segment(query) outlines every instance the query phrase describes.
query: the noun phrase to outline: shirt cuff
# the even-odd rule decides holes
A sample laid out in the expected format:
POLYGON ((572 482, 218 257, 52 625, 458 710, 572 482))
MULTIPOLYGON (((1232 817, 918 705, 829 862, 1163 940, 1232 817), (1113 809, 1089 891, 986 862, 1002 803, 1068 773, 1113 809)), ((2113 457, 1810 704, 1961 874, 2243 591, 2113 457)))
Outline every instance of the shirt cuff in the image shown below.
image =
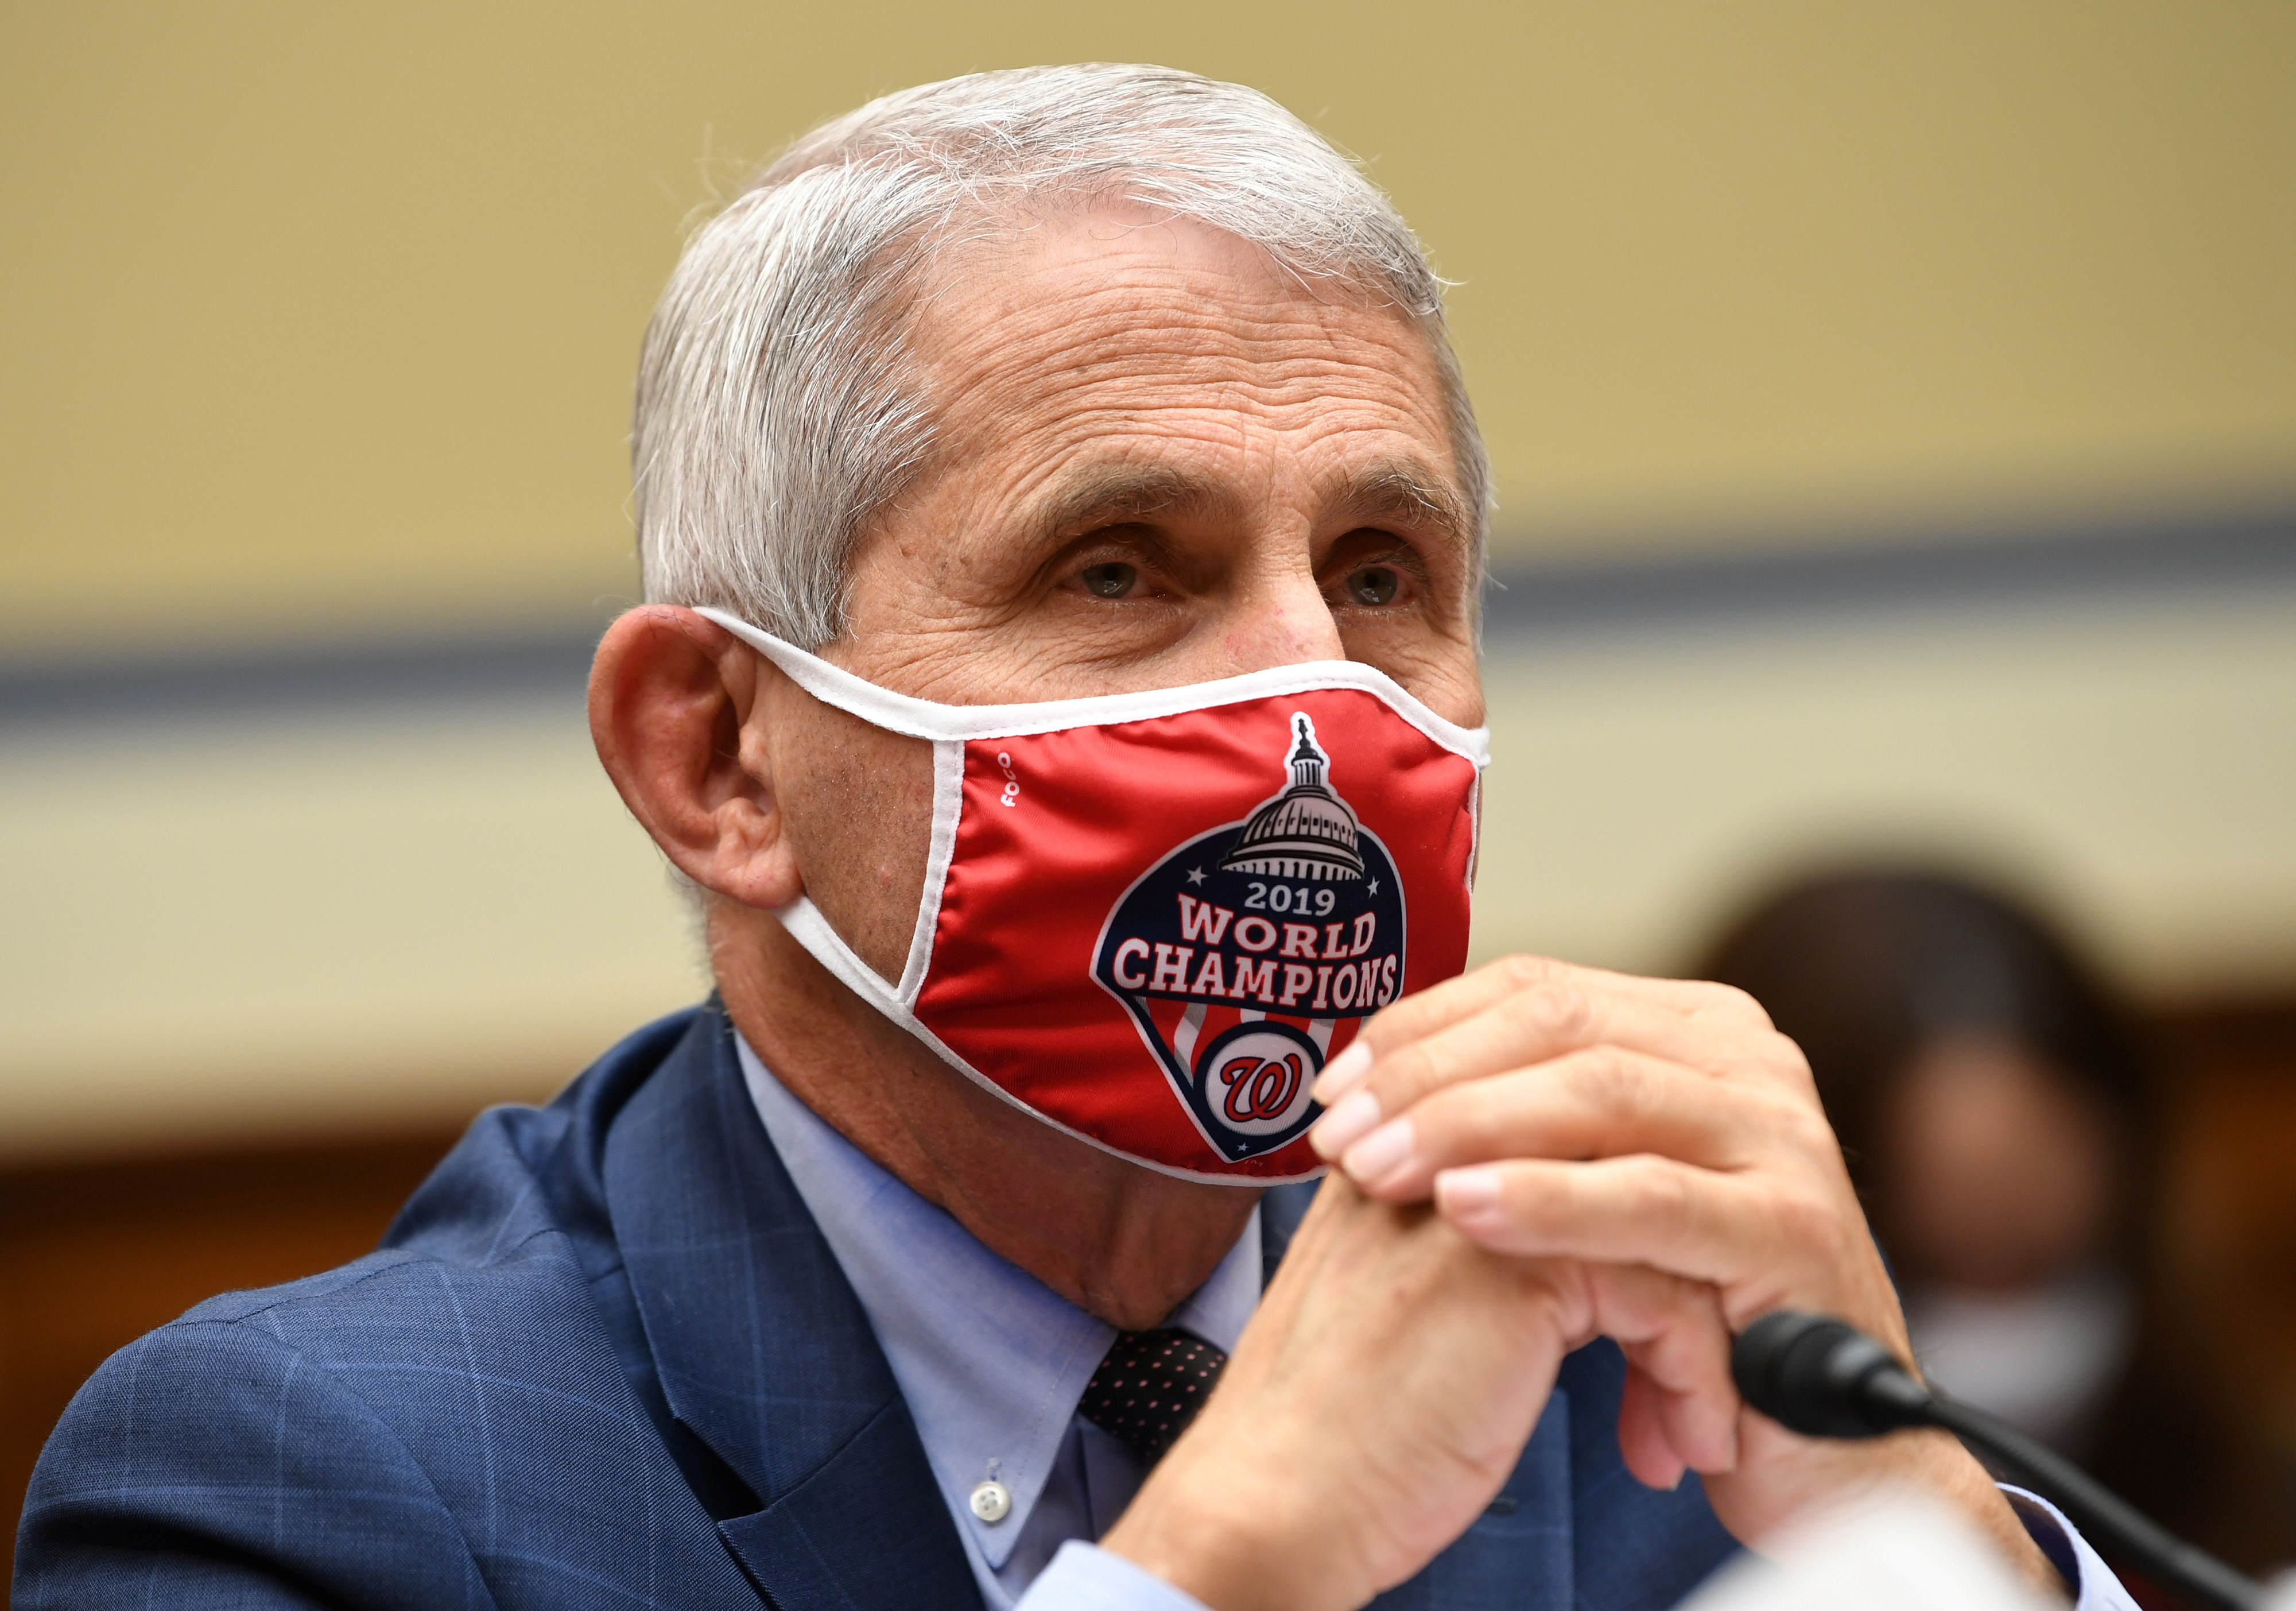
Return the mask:
POLYGON ((2030 1536, 2057 1569, 2071 1590, 2077 1611, 2141 1611, 2136 1601, 2098 1555, 2054 1504, 2026 1490, 2003 1483, 2001 1488, 2030 1536))
POLYGON ((1086 1542, 1067 1541, 1017 1603, 1013 1611, 1207 1611, 1201 1602, 1130 1561, 1086 1542))

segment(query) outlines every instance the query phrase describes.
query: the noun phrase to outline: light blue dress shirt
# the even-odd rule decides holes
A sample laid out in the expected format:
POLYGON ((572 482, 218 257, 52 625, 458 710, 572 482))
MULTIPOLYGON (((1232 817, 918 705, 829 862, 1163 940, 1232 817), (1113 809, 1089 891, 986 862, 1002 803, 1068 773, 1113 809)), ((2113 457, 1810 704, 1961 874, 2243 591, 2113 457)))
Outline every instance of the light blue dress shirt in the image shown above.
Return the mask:
MULTIPOLYGON (((739 1062, 763 1126, 864 1308, 903 1395, 989 1611, 1205 1611, 1200 1602, 1129 1562, 1092 1546, 1128 1505, 1145 1474, 1132 1451, 1075 1413, 1085 1387, 1117 1333, 982 1244, 954 1219, 886 1171, 784 1089, 737 1035, 739 1062), (990 1479, 1004 1486, 1011 1508, 993 1524, 973 1513, 972 1492, 990 1479)), ((1257 1210, 1241 1238, 1204 1285, 1168 1319, 1232 1352, 1259 1297, 1263 1275, 1257 1210)), ((2124 1588, 2054 1507, 2011 1488, 2030 1531, 2079 1589, 2078 1611, 2137 1611, 2124 1588)))

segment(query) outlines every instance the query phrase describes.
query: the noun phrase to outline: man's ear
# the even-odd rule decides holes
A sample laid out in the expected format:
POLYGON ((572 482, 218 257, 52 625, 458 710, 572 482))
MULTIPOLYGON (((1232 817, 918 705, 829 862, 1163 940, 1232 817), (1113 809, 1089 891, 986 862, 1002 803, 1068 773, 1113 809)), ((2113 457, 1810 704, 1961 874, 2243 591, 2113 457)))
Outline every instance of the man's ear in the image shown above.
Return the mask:
POLYGON ((676 867, 702 887, 753 908, 780 910, 803 893, 802 879, 786 836, 764 743, 742 741, 775 673, 731 635, 692 610, 648 604, 621 615, 610 626, 596 653, 588 686, 588 715, 596 752, 628 809, 676 867))

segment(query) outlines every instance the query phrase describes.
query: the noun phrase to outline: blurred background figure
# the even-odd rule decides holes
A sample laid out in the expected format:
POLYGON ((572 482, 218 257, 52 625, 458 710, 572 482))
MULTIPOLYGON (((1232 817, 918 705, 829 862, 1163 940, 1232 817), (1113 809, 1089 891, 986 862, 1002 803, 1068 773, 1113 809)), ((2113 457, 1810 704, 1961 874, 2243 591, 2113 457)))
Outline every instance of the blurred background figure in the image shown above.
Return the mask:
MULTIPOLYGON (((2255 1270, 2231 1268, 2200 1284, 2176 1273, 2165 1242, 2159 1090, 2150 1048, 2093 971, 2046 921, 2000 892, 1941 872, 1873 869, 1830 872, 1792 884, 1735 921, 1694 971, 1748 990, 1804 1049, 1879 1239, 1899 1282, 1916 1356, 1930 1379, 2089 1466, 2183 1529, 2262 1560, 2286 1551, 2288 1475, 2256 1427, 2286 1369, 2238 1358, 2246 1326, 2223 1324, 2226 1306, 2257 1308, 2255 1270)), ((2296 1334, 2267 1319, 2284 1349, 2296 1334)))
POLYGON ((2039 922, 1996 894, 1942 875, 1849 873, 1802 883, 1760 907, 1726 935, 1702 972, 1751 992, 1806 1052, 1875 1229, 1897 1271, 1922 1367, 1938 1384, 2078 1459, 2090 1453, 2105 1406, 2128 1363, 2135 1323, 2139 1235, 2150 1198, 2148 1097, 2134 1040, 2088 974, 2039 922))

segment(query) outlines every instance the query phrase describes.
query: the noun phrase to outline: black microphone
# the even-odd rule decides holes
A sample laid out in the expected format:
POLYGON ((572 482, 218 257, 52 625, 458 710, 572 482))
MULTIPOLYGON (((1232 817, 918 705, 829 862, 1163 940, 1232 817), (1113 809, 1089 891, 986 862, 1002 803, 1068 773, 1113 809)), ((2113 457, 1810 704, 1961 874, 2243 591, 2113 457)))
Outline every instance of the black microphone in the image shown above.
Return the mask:
POLYGON ((1759 1319, 1736 1338, 1732 1353, 1733 1377, 1744 1401, 1791 1430, 1809 1436, 1859 1440, 1911 1427, 1940 1426, 1989 1453, 2033 1488, 2055 1502, 2091 1541, 2123 1555, 2148 1575, 2200 1604, 2229 1611, 2256 1611, 2267 1602, 2262 1586, 2200 1549, 2174 1537, 2054 1451, 1989 1414, 1931 1392, 1880 1344, 1837 1318, 1780 1310, 1759 1319))

